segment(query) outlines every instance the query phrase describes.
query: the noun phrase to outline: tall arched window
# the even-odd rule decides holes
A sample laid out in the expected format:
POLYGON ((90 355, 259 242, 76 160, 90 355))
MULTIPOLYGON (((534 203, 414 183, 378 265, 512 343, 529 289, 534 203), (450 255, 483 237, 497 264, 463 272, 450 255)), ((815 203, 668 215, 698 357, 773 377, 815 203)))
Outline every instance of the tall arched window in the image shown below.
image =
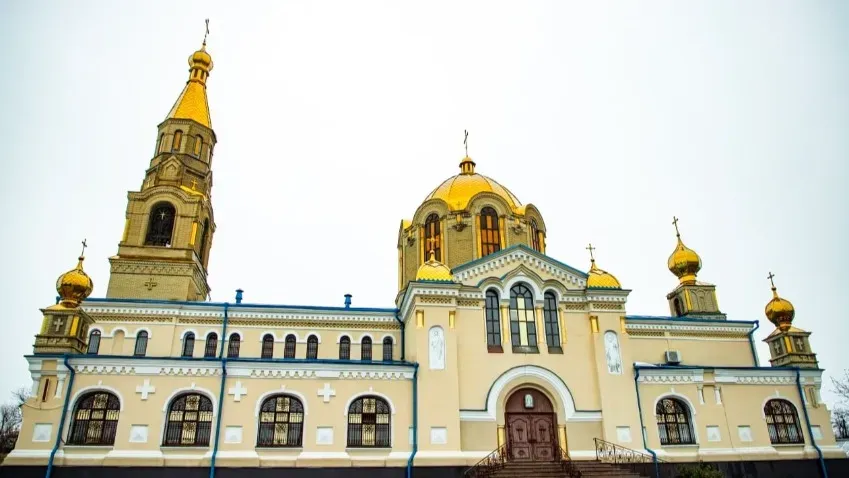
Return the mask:
POLYGON ((172 147, 172 151, 179 151, 181 147, 182 139, 183 132, 180 130, 176 130, 173 137, 172 147))
POLYGON ((372 339, 366 336, 361 339, 361 361, 372 361, 372 339))
POLYGON ((670 445, 695 444, 695 439, 692 428, 690 414, 688 407, 678 399, 668 397, 658 401, 656 408, 656 413, 659 437, 662 445, 670 445))
POLYGON ((146 245, 165 246, 170 246, 173 232, 176 212, 174 206, 167 202, 163 202, 155 205, 151 210, 149 218, 148 227, 145 243, 146 245))
POLYGON ((89 335, 89 338, 87 352, 89 354, 97 354, 99 349, 100 342, 101 336, 101 330, 92 330, 89 335))
POLYGON ((551 292, 544 293, 544 323, 546 338, 546 342, 549 348, 549 352, 555 352, 562 351, 560 342, 559 323, 559 316, 556 295, 551 292))
POLYGON ((393 338, 388 336, 383 339, 383 348, 382 350, 383 354, 382 361, 393 361, 393 338))
POLYGON ((169 406, 163 442, 163 446, 209 446, 213 415, 213 408, 211 400, 206 396, 196 393, 188 393, 177 396, 169 406))
POLYGON ((257 447, 302 447, 304 412, 303 404, 297 398, 287 395, 275 395, 264 400, 260 410, 259 427, 257 439, 257 447))
POLYGON ((510 291, 510 305, 509 307, 512 345, 516 351, 526 351, 535 352, 537 345, 537 334, 533 302, 533 296, 529 288, 523 284, 515 284, 510 291), (516 350, 517 346, 521 349, 516 350))
POLYGON ((501 242, 499 222, 499 218, 497 212, 491 207, 485 207, 481 210, 480 217, 480 233, 481 257, 497 252, 501 249, 501 242))
POLYGON ((284 351, 284 358, 295 358, 296 354, 296 339, 295 335, 291 334, 285 338, 284 351))
POLYGON ((148 342, 149 335, 147 331, 139 331, 136 337, 135 347, 134 352, 134 356, 141 357, 146 356, 146 350, 148 342))
POLYGON ((193 153, 196 157, 200 158, 201 151, 203 142, 203 139, 201 135, 196 135, 194 143, 194 149, 193 153))
POLYGON ((684 307, 681 306, 681 298, 679 297, 675 297, 677 298, 672 299, 672 304, 675 309, 675 317, 680 317, 685 314, 684 313, 684 307))
POLYGON ((228 352, 227 356, 230 358, 238 358, 240 349, 240 336, 234 332, 230 337, 228 347, 228 352))
POLYGON ((195 343, 195 334, 191 332, 185 334, 183 340, 182 357, 192 357, 195 343))
POLYGON ((210 231, 209 230, 210 225, 207 217, 203 222, 203 229, 201 237, 199 253, 202 263, 206 263, 207 245, 210 231))
POLYGON ((306 359, 317 359, 318 347, 318 338, 314 335, 310 335, 307 340, 307 350, 306 359))
POLYGON ((96 391, 84 394, 77 402, 75 407, 67 443, 69 445, 109 446, 114 444, 120 407, 120 402, 114 394, 103 391, 96 391))
POLYGON ((391 429, 391 410, 387 402, 378 397, 366 396, 357 399, 351 403, 348 412, 348 424, 347 447, 390 447, 391 429))
POLYGON ((217 356, 217 344, 218 338, 217 333, 211 332, 207 335, 204 352, 204 357, 208 358, 217 356))
POLYGON ((499 299, 499 294, 494 290, 490 289, 486 291, 485 313, 486 319, 487 345, 489 352, 503 352, 501 341, 501 333, 499 299))
POLYGON ((435 260, 442 262, 441 249, 441 240, 440 221, 438 215, 432 212, 426 219, 424 227, 424 235, 425 239, 424 250, 424 256, 423 261, 427 261, 429 257, 430 251, 434 251, 435 260))
POLYGON ((164 151, 164 142, 165 134, 161 133, 158 141, 157 146, 156 152, 157 154, 163 151, 164 151))
POLYGON ((778 399, 768 400, 764 408, 764 412, 768 429, 770 440, 772 444, 803 444, 804 440, 795 406, 786 400, 778 399))
POLYGON ((340 339, 339 346, 339 360, 350 360, 350 351, 351 341, 348 336, 344 336, 340 339))
POLYGON ((262 345, 261 358, 265 359, 269 359, 273 357, 274 337, 270 334, 266 334, 262 340, 262 345))

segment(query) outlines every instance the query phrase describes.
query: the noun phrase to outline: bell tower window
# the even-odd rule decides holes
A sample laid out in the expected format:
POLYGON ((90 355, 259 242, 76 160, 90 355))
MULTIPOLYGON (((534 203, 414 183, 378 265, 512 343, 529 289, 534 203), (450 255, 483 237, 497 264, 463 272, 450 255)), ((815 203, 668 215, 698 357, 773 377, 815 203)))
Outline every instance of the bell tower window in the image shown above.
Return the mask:
POLYGON ((174 134, 172 145, 172 151, 179 151, 181 147, 183 133, 181 130, 177 130, 174 134))
POLYGON ((499 251, 502 247, 500 237, 499 218, 497 212, 491 207, 485 207, 481 210, 480 217, 480 231, 481 257, 483 257, 499 251))
POLYGON ((175 207, 168 203, 159 203, 152 208, 149 219, 148 229, 145 242, 145 245, 163 246, 170 247, 174 225, 175 215, 175 207))
POLYGON ((203 139, 201 135, 197 135, 195 138, 194 146, 193 151, 194 156, 200 158, 201 150, 203 142, 203 139))
POLYGON ((425 248, 423 262, 429 255, 430 251, 434 251, 435 260, 442 262, 441 249, 441 240, 440 221, 437 214, 433 213, 428 216, 425 222, 425 248))
POLYGON ((203 222, 202 231, 199 254, 202 262, 204 265, 206 262, 207 245, 209 234, 209 220, 207 217, 203 222))

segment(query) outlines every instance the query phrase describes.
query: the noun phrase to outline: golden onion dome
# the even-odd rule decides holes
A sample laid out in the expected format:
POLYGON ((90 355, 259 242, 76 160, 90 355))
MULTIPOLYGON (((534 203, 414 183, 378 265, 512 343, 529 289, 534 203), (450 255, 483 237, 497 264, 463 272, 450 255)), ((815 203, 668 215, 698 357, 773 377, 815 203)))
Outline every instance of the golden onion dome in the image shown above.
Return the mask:
POLYGON ((678 219, 674 218, 673 223, 676 230, 677 244, 675 249, 668 259, 668 267, 671 272, 678 277, 682 284, 689 283, 695 283, 697 274, 701 268, 701 260, 697 253, 683 244, 677 225, 678 219))
POLYGON ((449 268, 435 259, 435 255, 434 251, 430 251, 430 255, 429 260, 422 264, 419 268, 416 275, 416 281, 447 282, 453 282, 453 276, 449 268))
POLYGON ((611 274, 597 267, 594 259, 591 259, 591 267, 588 273, 587 286, 588 289, 598 288, 607 289, 621 289, 621 285, 617 278, 611 274))
MULTIPOLYGON (((765 308, 765 314, 770 322, 771 322, 782 331, 786 331, 790 328, 795 315, 795 309, 791 302, 782 298, 777 294, 777 290, 773 283, 771 289, 774 297, 768 302, 765 308)), ((770 272, 770 281, 773 276, 770 272)))
POLYGON ((495 194, 503 199, 514 212, 520 212, 523 207, 517 197, 506 188, 487 176, 475 173, 475 163, 467 155, 460 163, 461 173, 446 180, 437 187, 425 200, 440 199, 446 203, 451 211, 461 211, 467 209, 470 200, 476 195, 482 192, 487 192, 495 194))
POLYGON ((73 269, 61 275, 57 280, 56 289, 61 299, 61 304, 66 307, 76 307, 86 298, 90 295, 93 289, 93 282, 89 276, 84 272, 83 267, 84 256, 81 255, 78 259, 78 263, 75 269, 73 269))
POLYGON ((191 55, 188 60, 189 65, 191 69, 197 68, 209 72, 213 69, 213 64, 211 56, 206 50, 206 42, 204 41, 202 48, 191 55))

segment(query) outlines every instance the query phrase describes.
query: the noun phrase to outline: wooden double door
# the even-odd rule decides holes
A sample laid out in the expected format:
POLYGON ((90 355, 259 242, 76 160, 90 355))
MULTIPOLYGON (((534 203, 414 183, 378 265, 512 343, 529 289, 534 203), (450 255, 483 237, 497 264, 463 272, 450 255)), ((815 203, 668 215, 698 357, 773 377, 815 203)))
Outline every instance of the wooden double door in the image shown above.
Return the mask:
POLYGON ((513 393, 508 400, 506 408, 505 424, 508 453, 508 459, 512 461, 554 461, 559 459, 559 449, 556 416, 550 401, 540 391, 533 389, 522 389, 513 393))

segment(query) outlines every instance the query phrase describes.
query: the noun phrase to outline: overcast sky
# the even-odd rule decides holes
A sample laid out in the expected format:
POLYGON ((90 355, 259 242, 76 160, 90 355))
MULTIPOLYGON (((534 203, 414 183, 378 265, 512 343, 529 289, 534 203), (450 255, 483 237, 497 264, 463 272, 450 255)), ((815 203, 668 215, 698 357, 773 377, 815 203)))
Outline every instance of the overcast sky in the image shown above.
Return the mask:
MULTIPOLYGON (((665 266, 675 244, 672 216, 679 216, 683 240, 703 257, 701 280, 716 284, 720 308, 733 320, 760 320, 759 341, 773 329, 762 313, 771 296, 767 274, 774 271, 779 292, 797 306, 795 325, 813 332, 811 343, 827 376, 849 367, 847 311, 849 133, 849 1, 573 2, 252 2, 170 2, 0 2, 0 123, 3 171, 0 184, 4 260, 0 400, 14 388, 31 384, 25 359, 41 323, 40 309, 54 303, 56 276, 74 266, 81 239, 88 238, 86 269, 95 282, 94 297, 105 296, 111 257, 123 231, 127 190, 138 190, 155 146, 157 130, 189 76, 186 58, 201 45, 204 18, 210 17, 209 50, 216 64, 207 83, 213 126, 219 140, 213 165, 216 230, 208 269, 213 301, 232 300, 235 288, 244 288, 247 302, 340 306, 349 292, 356 306, 392 307, 397 288, 397 227, 442 180, 457 173, 466 128, 478 172, 493 177, 542 211, 548 230, 548 255, 585 271, 588 267, 587 242, 595 244, 599 266, 615 274, 630 293, 627 313, 668 315, 666 295, 678 282, 665 266)), ((761 363, 768 366, 768 349, 759 344, 761 363)), ((823 397, 834 400, 826 377, 823 397)))

